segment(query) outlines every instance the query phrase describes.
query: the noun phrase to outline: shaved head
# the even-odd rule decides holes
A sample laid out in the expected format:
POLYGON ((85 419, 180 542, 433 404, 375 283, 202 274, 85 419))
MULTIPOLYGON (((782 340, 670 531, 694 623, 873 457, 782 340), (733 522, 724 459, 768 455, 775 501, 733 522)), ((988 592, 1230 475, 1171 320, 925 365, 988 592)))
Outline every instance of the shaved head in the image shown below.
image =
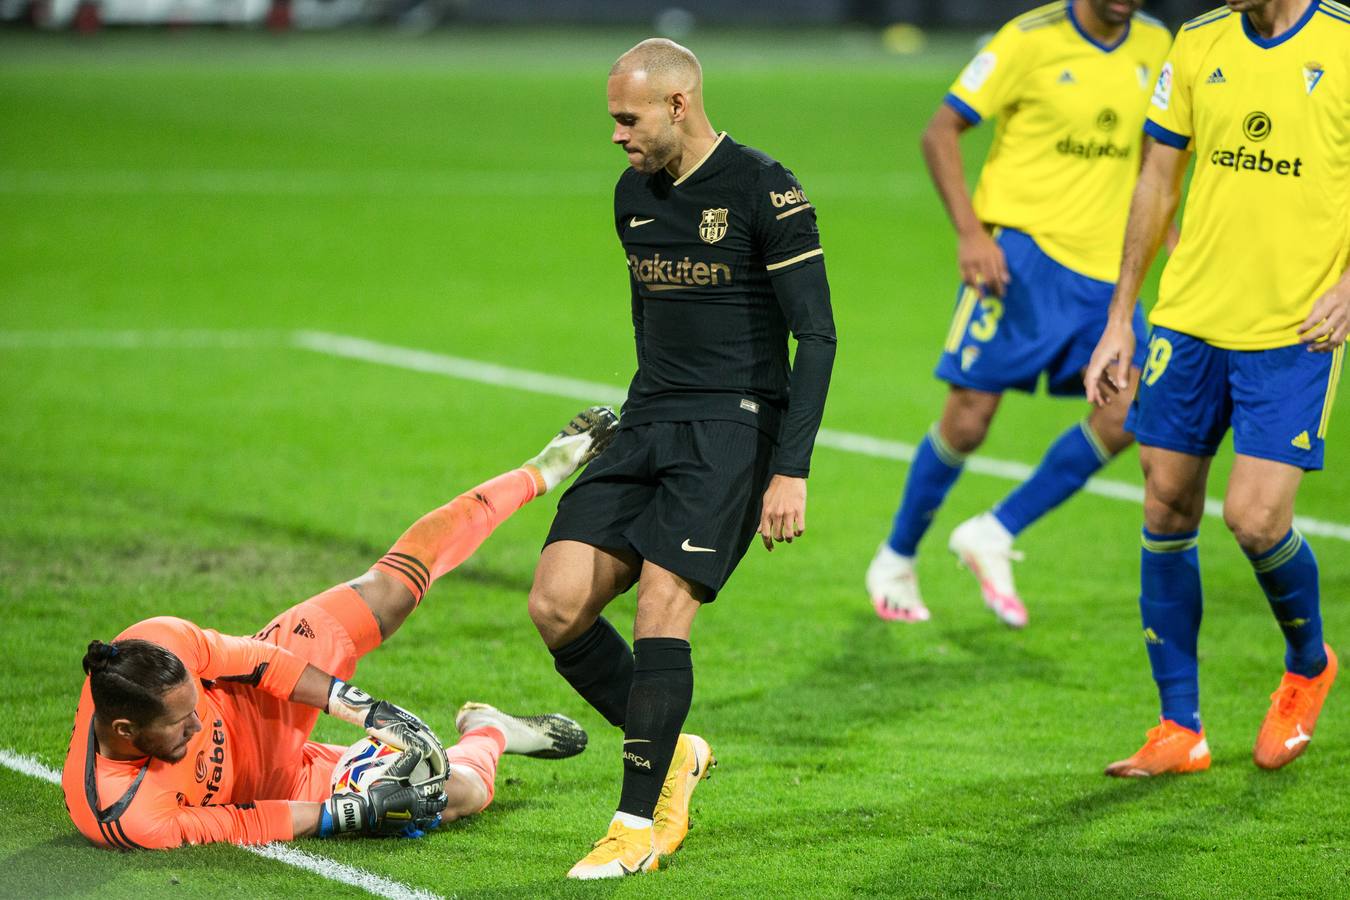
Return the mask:
POLYGON ((624 149, 633 168, 645 174, 652 174, 664 168, 676 175, 693 165, 712 147, 717 138, 703 108, 701 67, 695 55, 685 47, 667 39, 653 38, 642 41, 619 57, 610 70, 607 86, 608 110, 616 125, 611 140, 624 149))
POLYGON ((610 77, 629 75, 638 76, 640 72, 651 85, 692 94, 701 91, 702 74, 701 65, 696 57, 690 50, 670 40, 661 38, 651 38, 641 42, 620 56, 610 70, 610 77))

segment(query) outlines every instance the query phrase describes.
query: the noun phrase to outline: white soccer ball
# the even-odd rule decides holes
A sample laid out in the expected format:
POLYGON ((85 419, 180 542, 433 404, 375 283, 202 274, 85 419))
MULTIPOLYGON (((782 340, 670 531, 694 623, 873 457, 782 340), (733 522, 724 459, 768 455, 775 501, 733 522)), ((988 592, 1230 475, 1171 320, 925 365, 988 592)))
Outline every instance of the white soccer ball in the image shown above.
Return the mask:
MULTIPOLYGON (((372 737, 365 737, 350 747, 336 763, 332 776, 332 793, 347 792, 364 794, 372 783, 384 775, 389 767, 400 758, 403 752, 372 737)), ((424 759, 414 769, 409 780, 415 785, 431 779, 430 767, 424 759)))

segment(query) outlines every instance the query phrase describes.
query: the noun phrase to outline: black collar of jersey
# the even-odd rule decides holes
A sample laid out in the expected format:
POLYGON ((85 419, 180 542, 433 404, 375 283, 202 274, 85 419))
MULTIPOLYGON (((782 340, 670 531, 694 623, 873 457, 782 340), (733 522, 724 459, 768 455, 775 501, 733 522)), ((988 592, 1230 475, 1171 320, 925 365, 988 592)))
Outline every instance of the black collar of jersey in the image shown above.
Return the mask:
POLYGON ((87 802, 97 821, 105 839, 110 845, 122 849, 141 848, 129 839, 118 820, 131 803, 148 770, 149 758, 141 767, 134 781, 121 798, 107 808, 100 809, 98 796, 96 763, 98 746, 94 724, 91 717, 85 771, 84 785, 87 802))

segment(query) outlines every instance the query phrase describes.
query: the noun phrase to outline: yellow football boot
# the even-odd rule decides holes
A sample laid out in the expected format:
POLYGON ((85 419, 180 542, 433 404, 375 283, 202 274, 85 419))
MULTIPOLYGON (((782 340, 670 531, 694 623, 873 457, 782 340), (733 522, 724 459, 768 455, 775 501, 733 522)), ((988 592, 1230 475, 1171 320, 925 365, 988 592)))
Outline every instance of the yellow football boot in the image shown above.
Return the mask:
POLYGON ((595 843, 591 852, 569 870, 566 877, 585 880, 621 877, 656 870, 658 866, 658 855, 653 840, 653 827, 633 829, 618 821, 612 821, 605 837, 595 843))
POLYGON ((689 810, 690 799, 700 781, 710 776, 717 763, 708 743, 699 736, 682 733, 678 739, 673 757, 653 815, 655 845, 660 856, 671 855, 680 847, 690 827, 689 810))

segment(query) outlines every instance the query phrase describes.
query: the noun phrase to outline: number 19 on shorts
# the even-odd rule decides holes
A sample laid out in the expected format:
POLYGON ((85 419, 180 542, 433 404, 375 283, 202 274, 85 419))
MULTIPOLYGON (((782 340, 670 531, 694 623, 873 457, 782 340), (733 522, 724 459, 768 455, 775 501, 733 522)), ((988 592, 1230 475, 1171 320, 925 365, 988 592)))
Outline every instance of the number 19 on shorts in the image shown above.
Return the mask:
POLYGON ((1166 370, 1171 359, 1173 350, 1171 343, 1167 339, 1156 335, 1150 338, 1147 358, 1142 376, 1143 385, 1150 387, 1156 383, 1166 370))

